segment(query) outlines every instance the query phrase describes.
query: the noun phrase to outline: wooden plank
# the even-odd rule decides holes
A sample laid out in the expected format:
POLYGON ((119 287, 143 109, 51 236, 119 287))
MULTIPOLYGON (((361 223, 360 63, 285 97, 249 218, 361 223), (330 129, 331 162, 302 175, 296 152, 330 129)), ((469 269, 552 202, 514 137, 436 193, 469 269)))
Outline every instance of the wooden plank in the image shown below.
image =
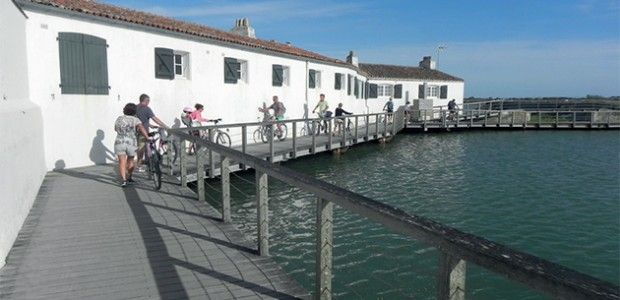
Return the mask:
POLYGON ((180 174, 181 184, 183 187, 187 187, 187 155, 186 142, 184 139, 180 139, 180 151, 179 155, 180 163, 179 161, 180 174))
POLYGON ((466 264, 465 261, 451 256, 439 250, 439 266, 437 278, 437 299, 442 300, 465 300, 466 264))
POLYGON ((333 238, 333 203, 318 197, 317 201, 316 224, 316 258, 315 283, 316 289, 315 294, 315 298, 320 299, 332 299, 332 282, 333 238))
POLYGON ((292 125, 292 153, 291 155, 294 160, 297 156, 297 146, 296 142, 297 134, 297 122, 293 122, 292 125))
POLYGON ((268 201, 268 175, 257 170, 255 175, 256 179, 256 190, 257 212, 257 232, 258 248, 260 256, 269 256, 269 234, 268 201))
POLYGON ((222 199, 221 210, 222 218, 223 222, 231 222, 231 218, 230 195, 230 172, 229 168, 230 164, 230 159, 224 156, 223 156, 221 160, 221 172, 222 196, 221 194, 222 199))
POLYGON ((205 193, 205 184, 204 180, 205 178, 204 165, 205 161, 204 156, 207 149, 206 147, 195 144, 196 170, 197 177, 196 178, 197 188, 198 200, 204 203, 206 194, 205 193))

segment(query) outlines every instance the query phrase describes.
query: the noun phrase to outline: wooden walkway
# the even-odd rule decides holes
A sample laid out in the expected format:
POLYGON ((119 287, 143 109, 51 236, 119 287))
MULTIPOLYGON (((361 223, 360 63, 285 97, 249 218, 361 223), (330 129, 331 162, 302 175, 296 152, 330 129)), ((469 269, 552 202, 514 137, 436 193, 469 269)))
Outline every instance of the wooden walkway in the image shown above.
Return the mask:
POLYGON ((143 182, 124 189, 119 187, 112 166, 98 166, 79 169, 52 172, 47 175, 32 209, 8 257, 6 266, 0 270, 0 299, 258 299, 307 298, 309 294, 270 258, 258 256, 255 248, 233 225, 220 222, 220 214, 207 204, 196 201, 196 195, 175 183, 164 183, 160 191, 154 191, 146 179, 138 179, 143 182))

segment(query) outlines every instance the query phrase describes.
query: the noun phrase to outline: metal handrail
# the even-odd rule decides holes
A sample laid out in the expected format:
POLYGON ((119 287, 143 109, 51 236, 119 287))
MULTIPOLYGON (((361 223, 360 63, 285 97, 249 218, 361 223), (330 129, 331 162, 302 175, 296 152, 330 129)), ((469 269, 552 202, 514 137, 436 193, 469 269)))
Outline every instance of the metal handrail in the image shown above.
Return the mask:
MULTIPOLYGON (((268 246, 263 226, 267 219, 261 219, 260 214, 266 215, 266 175, 314 194, 319 198, 317 214, 317 250, 317 264, 328 269, 323 275, 323 268, 317 274, 317 291, 321 298, 331 298, 331 275, 331 248, 326 251, 328 257, 323 258, 323 246, 331 247, 331 207, 323 201, 334 203, 350 211, 366 217, 402 234, 413 237, 437 248, 448 257, 448 262, 453 258, 471 262, 552 296, 573 299, 620 299, 619 287, 604 281, 526 253, 521 252, 472 234, 466 233, 424 217, 409 214, 402 210, 277 164, 273 164, 258 158, 177 130, 171 133, 221 155, 223 174, 228 174, 228 164, 231 159, 255 169, 257 176, 257 198, 259 202, 259 252, 267 253, 260 248, 268 246), (325 234, 330 234, 329 242, 324 243, 325 234), (325 259, 329 260, 325 266, 325 259), (326 217, 330 222, 325 222, 326 217)), ((445 263, 446 259, 440 259, 442 266, 440 273, 451 287, 451 271, 454 267, 452 263, 445 263), (448 267, 448 272, 443 272, 444 268, 448 267)), ((441 299, 449 297, 447 293, 439 295, 441 299)), ((223 184, 229 179, 222 177, 223 184)))

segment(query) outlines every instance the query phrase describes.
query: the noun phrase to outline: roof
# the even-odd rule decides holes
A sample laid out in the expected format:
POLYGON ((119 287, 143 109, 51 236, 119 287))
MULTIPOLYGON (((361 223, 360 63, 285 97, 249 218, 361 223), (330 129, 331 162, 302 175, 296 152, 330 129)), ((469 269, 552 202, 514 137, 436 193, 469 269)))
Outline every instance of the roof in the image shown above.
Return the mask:
POLYGON ((355 69, 355 67, 341 60, 328 57, 303 49, 294 46, 281 43, 242 36, 222 30, 216 29, 199 24, 182 21, 149 13, 129 9, 107 4, 101 3, 91 0, 16 0, 21 4, 27 4, 32 3, 40 5, 47 6, 88 15, 106 18, 115 21, 121 21, 155 28, 178 33, 186 34, 219 41, 229 43, 291 55, 303 58, 307 58, 332 63, 339 64, 355 69))
POLYGON ((366 73, 367 73, 370 78, 411 79, 419 79, 445 81, 465 81, 462 79, 437 70, 418 67, 392 65, 374 64, 366 64, 360 63, 359 68, 366 73))

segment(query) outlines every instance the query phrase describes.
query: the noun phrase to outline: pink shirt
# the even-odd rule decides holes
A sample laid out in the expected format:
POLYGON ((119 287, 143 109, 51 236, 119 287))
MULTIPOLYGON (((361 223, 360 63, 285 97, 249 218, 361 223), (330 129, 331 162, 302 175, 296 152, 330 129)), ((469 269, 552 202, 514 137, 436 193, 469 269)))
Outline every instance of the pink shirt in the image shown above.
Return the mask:
POLYGON ((205 118, 202 117, 201 112, 203 111, 199 110, 197 110, 193 112, 189 116, 192 121, 203 122, 208 122, 209 120, 205 118))

